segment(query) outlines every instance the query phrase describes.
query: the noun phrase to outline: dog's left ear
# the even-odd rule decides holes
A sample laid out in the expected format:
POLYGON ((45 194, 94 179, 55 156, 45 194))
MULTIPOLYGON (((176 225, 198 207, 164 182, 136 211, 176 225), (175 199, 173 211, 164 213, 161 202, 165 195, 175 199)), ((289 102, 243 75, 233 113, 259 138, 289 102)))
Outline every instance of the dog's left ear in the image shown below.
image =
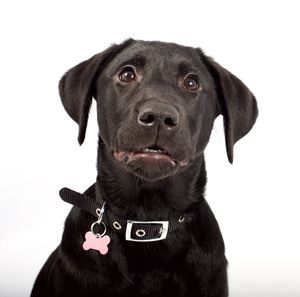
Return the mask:
POLYGON ((212 58, 208 57, 201 53, 202 58, 211 74, 214 80, 217 93, 221 108, 221 112, 223 116, 225 134, 227 155, 230 163, 233 163, 233 147, 235 143, 249 132, 253 126, 258 115, 258 111, 256 99, 249 89, 245 86, 243 82, 227 70, 214 61, 212 58))
POLYGON ((92 101, 93 96, 95 96, 95 83, 101 72, 105 67, 113 58, 117 54, 134 41, 131 38, 119 45, 113 45, 104 51, 96 55, 72 68, 62 77, 59 83, 59 91, 62 102, 65 109, 69 115, 79 126, 78 141, 80 145, 84 142, 85 134, 88 120, 88 116, 92 101))

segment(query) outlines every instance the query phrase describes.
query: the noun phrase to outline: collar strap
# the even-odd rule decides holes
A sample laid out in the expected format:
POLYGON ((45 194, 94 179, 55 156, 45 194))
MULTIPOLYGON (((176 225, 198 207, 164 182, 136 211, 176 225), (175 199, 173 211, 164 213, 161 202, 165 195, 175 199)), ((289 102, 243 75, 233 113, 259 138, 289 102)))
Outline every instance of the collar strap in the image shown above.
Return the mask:
MULTIPOLYGON (((191 216, 182 215, 172 220, 160 221, 146 221, 128 220, 120 217, 111 209, 107 203, 105 205, 105 211, 103 217, 103 222, 112 230, 120 234, 125 235, 125 239, 129 241, 144 242, 148 242, 166 239, 167 234, 177 229, 185 223, 191 220, 191 216)), ((103 203, 102 201, 102 205, 97 200, 95 196, 95 184, 94 184, 86 190, 83 194, 79 193, 68 188, 62 188, 59 193, 62 200, 80 208, 96 217, 98 217, 96 210, 102 207, 103 203)))

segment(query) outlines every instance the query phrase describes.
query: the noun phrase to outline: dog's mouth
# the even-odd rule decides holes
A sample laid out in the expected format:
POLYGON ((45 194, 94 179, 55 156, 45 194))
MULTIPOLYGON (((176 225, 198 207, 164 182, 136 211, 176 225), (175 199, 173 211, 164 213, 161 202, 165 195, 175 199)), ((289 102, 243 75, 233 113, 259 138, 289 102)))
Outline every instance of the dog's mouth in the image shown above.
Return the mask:
POLYGON ((147 147, 137 151, 116 151, 114 152, 114 156, 118 161, 127 163, 128 164, 134 161, 138 161, 139 160, 144 161, 150 164, 151 163, 162 163, 166 164, 167 163, 175 167, 176 165, 183 166, 187 165, 189 161, 183 160, 185 161, 180 161, 173 158, 172 157, 166 150, 156 145, 152 145, 154 146, 147 147))

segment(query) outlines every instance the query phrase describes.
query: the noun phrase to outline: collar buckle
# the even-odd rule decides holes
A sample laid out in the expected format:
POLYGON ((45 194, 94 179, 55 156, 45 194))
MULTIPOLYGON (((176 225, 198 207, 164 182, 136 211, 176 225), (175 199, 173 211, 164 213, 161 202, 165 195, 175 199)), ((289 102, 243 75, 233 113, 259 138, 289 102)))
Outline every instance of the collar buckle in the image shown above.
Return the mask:
POLYGON ((150 242, 162 240, 166 238, 168 232, 169 222, 170 221, 139 221, 127 220, 125 238, 127 241, 142 242, 150 242), (143 237, 147 235, 146 231, 143 229, 138 229, 135 233, 136 236, 141 238, 141 239, 135 238, 132 237, 132 229, 134 224, 142 225, 146 225, 148 228, 152 225, 161 225, 161 227, 159 230, 159 237, 153 238, 142 239, 143 237))

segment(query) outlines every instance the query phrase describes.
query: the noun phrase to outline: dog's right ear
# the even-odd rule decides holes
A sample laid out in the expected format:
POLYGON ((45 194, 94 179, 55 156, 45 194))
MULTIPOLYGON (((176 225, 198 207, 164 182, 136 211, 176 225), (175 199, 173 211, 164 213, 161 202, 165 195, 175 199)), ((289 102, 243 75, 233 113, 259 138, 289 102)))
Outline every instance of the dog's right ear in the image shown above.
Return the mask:
POLYGON ((79 126, 78 142, 81 145, 84 141, 88 118, 89 111, 91 106, 93 96, 95 96, 95 83, 101 72, 109 62, 113 59, 115 55, 122 51, 126 47, 134 41, 131 38, 119 45, 113 45, 104 51, 96 55, 72 68, 62 77, 59 83, 59 91, 62 103, 65 109, 69 115, 79 126))

